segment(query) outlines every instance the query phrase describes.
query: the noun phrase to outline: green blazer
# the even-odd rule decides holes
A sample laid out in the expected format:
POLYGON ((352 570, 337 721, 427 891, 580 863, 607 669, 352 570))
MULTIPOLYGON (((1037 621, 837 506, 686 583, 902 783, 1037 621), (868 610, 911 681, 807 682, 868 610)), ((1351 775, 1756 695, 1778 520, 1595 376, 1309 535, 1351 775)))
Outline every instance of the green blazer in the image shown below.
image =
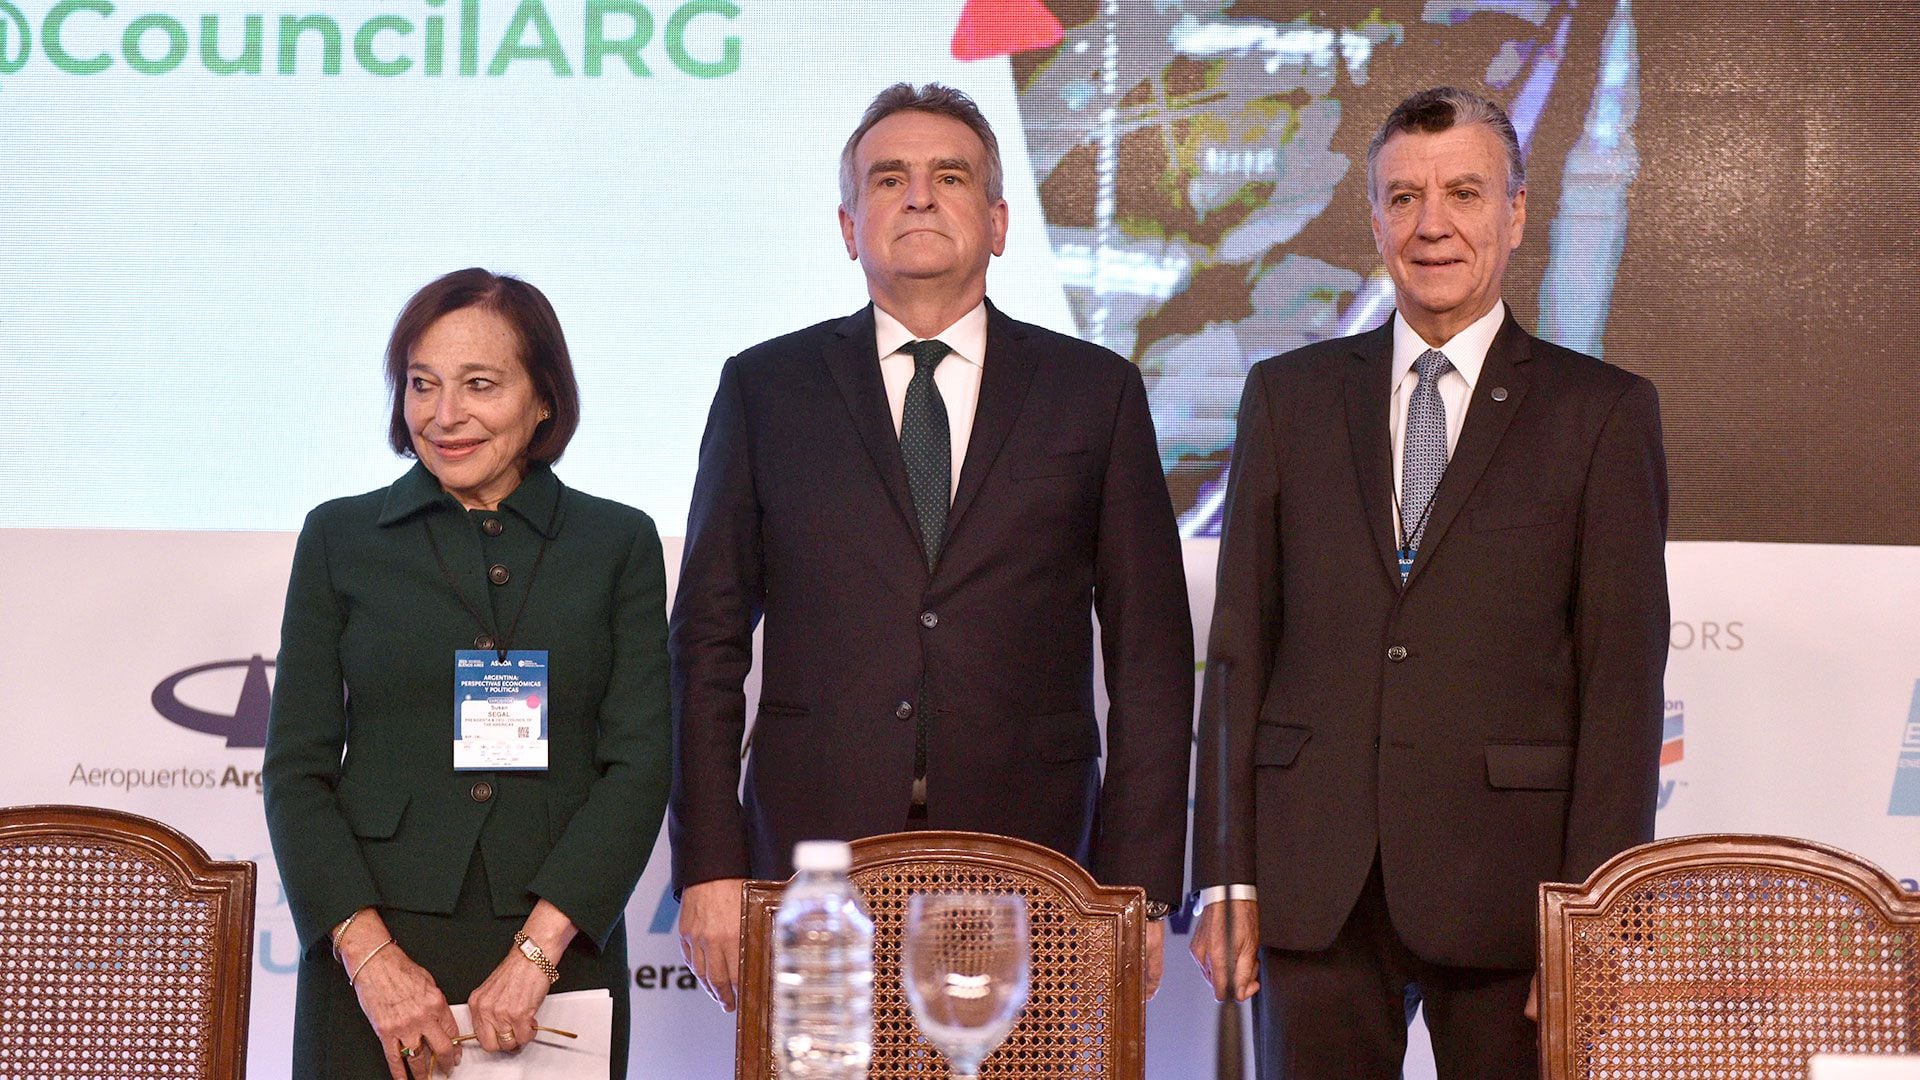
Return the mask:
POLYGON ((655 524, 639 510, 566 489, 545 465, 536 465, 496 512, 466 511, 418 464, 387 489, 325 503, 311 512, 298 539, 285 608, 264 766, 265 805, 274 853, 302 948, 315 947, 333 925, 364 905, 444 915, 452 911, 476 850, 484 867, 496 916, 525 915, 539 897, 550 901, 599 947, 615 928, 656 840, 670 783, 670 732, 663 561, 655 524), (513 648, 549 650, 550 767, 542 772, 454 772, 454 652, 509 633, 513 648), (485 630, 460 597, 487 620, 485 630))

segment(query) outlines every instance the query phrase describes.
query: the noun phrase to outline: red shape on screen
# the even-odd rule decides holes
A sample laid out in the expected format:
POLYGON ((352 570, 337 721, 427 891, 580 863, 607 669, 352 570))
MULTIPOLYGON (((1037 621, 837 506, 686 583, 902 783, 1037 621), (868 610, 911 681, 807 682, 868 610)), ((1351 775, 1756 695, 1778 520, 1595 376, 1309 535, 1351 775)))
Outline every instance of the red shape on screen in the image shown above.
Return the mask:
POLYGON ((967 0, 951 43, 952 56, 961 61, 983 60, 1058 44, 1064 37, 1063 25, 1040 0, 967 0))
POLYGON ((1684 743, 1682 739, 1674 739, 1663 743, 1660 763, 1662 767, 1676 763, 1683 759, 1684 743))

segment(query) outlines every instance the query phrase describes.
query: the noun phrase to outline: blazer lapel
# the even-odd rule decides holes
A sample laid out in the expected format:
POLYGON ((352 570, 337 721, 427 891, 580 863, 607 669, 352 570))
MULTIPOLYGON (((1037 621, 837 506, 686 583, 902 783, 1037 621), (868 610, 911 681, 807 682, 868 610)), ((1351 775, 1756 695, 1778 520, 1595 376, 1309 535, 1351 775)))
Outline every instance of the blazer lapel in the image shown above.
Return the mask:
POLYGON ((1391 435, 1388 423, 1391 398, 1392 323, 1391 317, 1384 325, 1358 339, 1347 375, 1345 391, 1346 419, 1361 503, 1375 537, 1377 553, 1390 584, 1398 589, 1397 531, 1393 518, 1393 489, 1391 435))
POLYGON ((1520 366, 1530 361, 1529 335, 1521 329, 1509 310, 1493 342, 1472 393, 1463 429, 1434 496, 1434 504, 1407 585, 1418 578, 1429 559, 1425 554, 1436 551, 1485 470, 1526 395, 1529 383, 1520 366), (1503 400, 1493 400, 1493 390, 1501 388, 1503 400))
POLYGON ((918 519, 913 512, 905 466, 893 425, 877 355, 873 312, 871 304, 831 328, 824 347, 825 361, 846 403, 853 425, 903 522, 919 543, 918 519))
POLYGON ((1025 329, 989 303, 986 355, 983 362, 982 379, 967 451, 960 473, 958 488, 948 517, 947 540, 950 544, 955 530, 980 490, 1021 411, 1039 361, 1027 346, 1025 329))

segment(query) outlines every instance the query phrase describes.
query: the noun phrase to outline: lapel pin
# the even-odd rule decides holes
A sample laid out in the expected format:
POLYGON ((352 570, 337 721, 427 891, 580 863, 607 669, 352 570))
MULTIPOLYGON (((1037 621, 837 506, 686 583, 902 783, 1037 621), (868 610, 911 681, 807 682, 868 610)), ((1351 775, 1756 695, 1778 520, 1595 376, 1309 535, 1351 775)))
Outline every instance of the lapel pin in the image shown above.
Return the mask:
POLYGON ((1508 397, 1508 392, 1506 388, 1501 386, 1496 386, 1491 391, 1491 399, 1496 402, 1504 402, 1508 397))

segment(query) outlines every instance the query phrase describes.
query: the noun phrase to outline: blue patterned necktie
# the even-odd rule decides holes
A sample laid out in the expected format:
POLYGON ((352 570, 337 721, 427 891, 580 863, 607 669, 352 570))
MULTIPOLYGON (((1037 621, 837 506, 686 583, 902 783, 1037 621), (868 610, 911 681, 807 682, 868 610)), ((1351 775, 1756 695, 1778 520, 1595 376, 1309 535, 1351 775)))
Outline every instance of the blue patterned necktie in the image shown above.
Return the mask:
POLYGON ((1409 401, 1403 448, 1403 470, 1399 508, 1403 541, 1399 554, 1400 579, 1405 582, 1423 534, 1431 504, 1448 461, 1446 407, 1437 390, 1440 379, 1453 365, 1441 351, 1428 349, 1413 364, 1419 379, 1409 401))
POLYGON ((909 341, 898 350, 912 355, 916 369, 907 387, 901 422, 900 443, 908 475, 911 496, 920 527, 928 570, 932 572, 941 550, 951 494, 952 445, 946 408, 933 378, 938 363, 953 350, 939 340, 909 341))

